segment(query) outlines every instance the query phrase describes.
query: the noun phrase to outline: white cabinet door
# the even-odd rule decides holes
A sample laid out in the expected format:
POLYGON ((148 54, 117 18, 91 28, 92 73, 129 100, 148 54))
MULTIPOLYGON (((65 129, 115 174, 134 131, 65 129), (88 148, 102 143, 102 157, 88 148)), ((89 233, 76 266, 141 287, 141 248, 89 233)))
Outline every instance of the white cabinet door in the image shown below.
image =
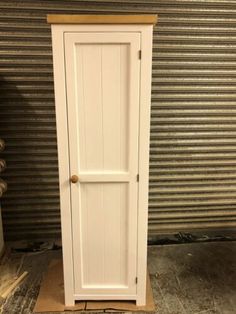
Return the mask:
POLYGON ((138 184, 137 180, 138 168, 139 102, 140 62, 139 58, 140 40, 140 33, 114 32, 100 32, 72 33, 64 34, 67 99, 67 109, 68 113, 70 168, 71 175, 78 175, 79 182, 71 186, 74 274, 75 286, 75 295, 94 298, 104 296, 118 295, 125 296, 136 296, 137 246, 137 202, 138 184))

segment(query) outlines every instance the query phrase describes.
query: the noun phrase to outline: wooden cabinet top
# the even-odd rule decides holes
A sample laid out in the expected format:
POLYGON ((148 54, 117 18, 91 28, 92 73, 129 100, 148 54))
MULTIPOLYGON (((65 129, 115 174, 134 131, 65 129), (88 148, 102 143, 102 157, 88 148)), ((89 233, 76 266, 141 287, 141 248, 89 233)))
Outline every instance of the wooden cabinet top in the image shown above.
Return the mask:
POLYGON ((51 24, 156 24, 157 22, 157 15, 153 14, 131 15, 106 15, 90 14, 70 15, 54 14, 50 14, 48 15, 47 16, 47 22, 51 24))

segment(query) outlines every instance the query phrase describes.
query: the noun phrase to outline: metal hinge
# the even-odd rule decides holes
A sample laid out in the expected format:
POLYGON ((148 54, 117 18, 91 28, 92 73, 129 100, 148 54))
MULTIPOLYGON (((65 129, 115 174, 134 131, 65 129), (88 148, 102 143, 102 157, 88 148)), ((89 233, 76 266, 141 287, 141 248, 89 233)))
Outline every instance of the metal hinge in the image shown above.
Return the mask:
POLYGON ((135 278, 135 282, 137 285, 138 281, 138 277, 135 278))
POLYGON ((138 173, 136 178, 138 183, 139 181, 139 174, 138 173))
POLYGON ((141 59, 142 53, 141 49, 140 51, 139 49, 138 54, 139 59, 141 59))

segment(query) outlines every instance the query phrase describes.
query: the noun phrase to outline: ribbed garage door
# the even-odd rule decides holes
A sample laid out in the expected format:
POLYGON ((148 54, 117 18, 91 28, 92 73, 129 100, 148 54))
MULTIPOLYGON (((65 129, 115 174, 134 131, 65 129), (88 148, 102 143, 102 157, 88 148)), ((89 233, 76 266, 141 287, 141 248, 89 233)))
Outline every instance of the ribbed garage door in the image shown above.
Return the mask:
POLYGON ((147 0, 127 1, 123 0, 117 1, 27 0, 15 1, 0 1, 0 62, 1 88, 0 134, 6 143, 6 149, 3 155, 7 162, 8 167, 4 179, 9 183, 9 189, 2 202, 5 231, 8 239, 60 235, 60 227, 58 177, 54 102, 50 27, 46 23, 46 13, 158 13, 159 21, 154 33, 152 104, 150 175, 149 222, 149 235, 154 234, 204 228, 223 228, 236 226, 236 23, 236 1, 195 1, 167 0, 163 1, 147 0))

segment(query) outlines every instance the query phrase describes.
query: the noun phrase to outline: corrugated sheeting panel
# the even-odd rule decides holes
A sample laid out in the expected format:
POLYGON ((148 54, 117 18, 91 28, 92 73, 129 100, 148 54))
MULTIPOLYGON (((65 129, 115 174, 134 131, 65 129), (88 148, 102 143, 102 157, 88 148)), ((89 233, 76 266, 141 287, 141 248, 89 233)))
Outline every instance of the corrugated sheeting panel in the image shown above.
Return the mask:
POLYGON ((8 167, 5 177, 9 185, 9 190, 3 200, 4 221, 7 238, 18 238, 50 236, 59 235, 60 229, 57 155, 52 67, 51 40, 50 27, 46 23, 46 13, 159 13, 159 22, 154 31, 152 105, 150 172, 149 234, 190 229, 232 227, 236 226, 236 7, 235 1, 202 0, 135 0, 106 1, 38 0, 10 1, 0 1, 0 16, 1 114, 0 134, 6 141, 5 157, 8 167))

